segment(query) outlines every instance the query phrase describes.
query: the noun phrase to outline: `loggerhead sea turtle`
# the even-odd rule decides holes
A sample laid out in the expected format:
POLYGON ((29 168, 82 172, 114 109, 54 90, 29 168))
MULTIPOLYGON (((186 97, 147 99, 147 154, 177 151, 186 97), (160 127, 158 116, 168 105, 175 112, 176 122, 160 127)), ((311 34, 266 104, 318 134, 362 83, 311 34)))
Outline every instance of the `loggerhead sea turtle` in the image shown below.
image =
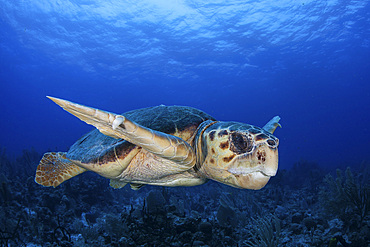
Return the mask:
POLYGON ((160 106, 134 110, 120 115, 96 109, 53 97, 48 97, 64 109, 89 124, 98 128, 83 136, 71 146, 68 152, 51 152, 45 153, 37 168, 35 181, 44 186, 51 186, 55 187, 67 180, 86 171, 93 171, 104 177, 110 179, 110 187, 121 188, 129 182, 132 189, 137 189, 146 184, 165 186, 193 186, 202 184, 211 179, 237 188, 258 189, 264 187, 270 178, 276 174, 278 166, 278 149, 279 140, 272 134, 279 125, 280 117, 276 116, 262 128, 242 123, 217 121, 207 114, 195 108, 180 106, 160 106))

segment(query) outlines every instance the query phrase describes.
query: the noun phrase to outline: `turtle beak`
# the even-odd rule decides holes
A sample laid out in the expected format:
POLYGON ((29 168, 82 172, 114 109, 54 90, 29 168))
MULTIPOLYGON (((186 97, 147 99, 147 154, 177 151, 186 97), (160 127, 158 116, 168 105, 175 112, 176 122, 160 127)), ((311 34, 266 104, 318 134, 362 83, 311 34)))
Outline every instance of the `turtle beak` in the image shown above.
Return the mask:
POLYGON ((278 148, 272 148, 265 144, 263 144, 256 148, 254 152, 249 154, 244 154, 237 157, 232 161, 227 169, 231 174, 232 179, 237 187, 257 190, 262 188, 266 185, 269 180, 271 176, 275 176, 277 172, 278 166, 278 148))

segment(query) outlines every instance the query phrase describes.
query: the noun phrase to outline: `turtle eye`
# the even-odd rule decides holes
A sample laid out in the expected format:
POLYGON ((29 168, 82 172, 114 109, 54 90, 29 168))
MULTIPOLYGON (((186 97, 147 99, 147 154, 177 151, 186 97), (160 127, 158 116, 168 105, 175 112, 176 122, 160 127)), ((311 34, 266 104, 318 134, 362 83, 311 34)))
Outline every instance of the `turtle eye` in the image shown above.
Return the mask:
POLYGON ((240 133, 235 132, 231 134, 230 139, 230 150, 238 154, 249 152, 253 149, 253 142, 251 137, 240 133))
POLYGON ((274 140, 270 139, 268 140, 267 141, 268 145, 273 147, 274 145, 275 147, 276 143, 274 140))
POLYGON ((268 138, 267 143, 270 147, 275 148, 279 145, 279 139, 269 139, 268 138))

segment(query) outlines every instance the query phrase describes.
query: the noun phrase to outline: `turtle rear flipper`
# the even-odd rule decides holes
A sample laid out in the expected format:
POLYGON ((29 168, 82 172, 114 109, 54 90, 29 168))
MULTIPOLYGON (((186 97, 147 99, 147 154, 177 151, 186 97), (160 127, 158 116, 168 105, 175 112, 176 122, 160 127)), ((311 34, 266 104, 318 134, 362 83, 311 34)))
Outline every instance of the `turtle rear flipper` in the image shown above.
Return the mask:
POLYGON ((38 184, 48 187, 51 186, 55 187, 67 180, 73 177, 86 171, 87 170, 76 165, 71 162, 70 160, 66 159, 66 153, 60 152, 57 153, 53 152, 48 152, 50 153, 45 153, 40 162, 37 168, 35 180, 38 184))

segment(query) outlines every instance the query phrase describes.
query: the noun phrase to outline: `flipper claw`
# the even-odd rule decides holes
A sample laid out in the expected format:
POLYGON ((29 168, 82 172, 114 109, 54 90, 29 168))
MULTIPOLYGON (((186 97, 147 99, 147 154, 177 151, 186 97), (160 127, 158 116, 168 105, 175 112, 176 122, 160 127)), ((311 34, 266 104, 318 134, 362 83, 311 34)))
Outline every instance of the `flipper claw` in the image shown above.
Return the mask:
POLYGON ((114 130, 125 121, 125 120, 124 116, 116 116, 116 119, 113 121, 112 126, 113 130, 114 130))

